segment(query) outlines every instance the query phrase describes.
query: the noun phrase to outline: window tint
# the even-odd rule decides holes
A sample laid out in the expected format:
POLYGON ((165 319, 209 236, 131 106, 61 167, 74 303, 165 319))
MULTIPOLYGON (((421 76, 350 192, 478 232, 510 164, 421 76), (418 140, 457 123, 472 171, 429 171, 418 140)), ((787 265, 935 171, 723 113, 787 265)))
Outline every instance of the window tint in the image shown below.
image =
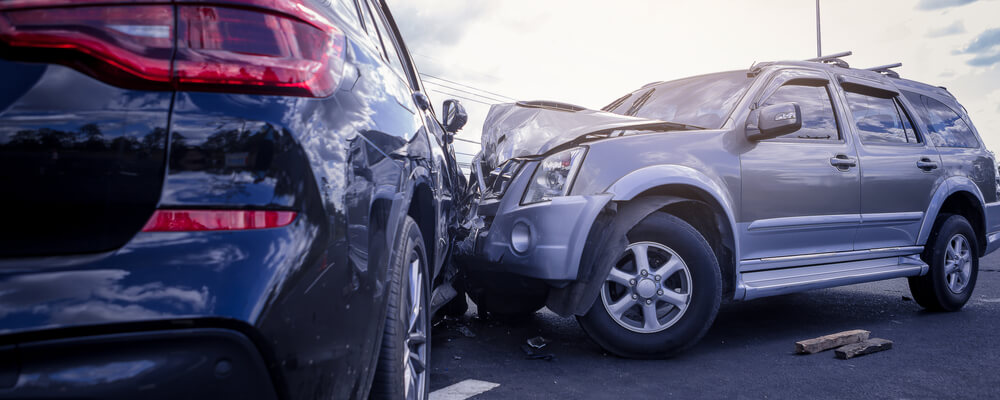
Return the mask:
POLYGON ((394 43, 394 37, 388 29, 383 18, 376 12, 374 16, 376 26, 382 39, 383 46, 385 47, 385 54, 389 63, 391 68, 403 79, 408 82, 409 80, 403 63, 394 43))
POLYGON ((913 130, 912 125, 894 98, 885 98, 870 96, 852 92, 845 92, 850 109, 862 143, 867 144, 896 144, 919 143, 919 139, 913 130))
POLYGON ((802 129, 781 137, 783 139, 839 140, 841 138, 828 89, 824 86, 808 86, 793 84, 788 84, 776 90, 762 106, 793 102, 799 104, 802 115, 802 129))
POLYGON ((938 147, 951 147, 974 148, 978 147, 979 143, 974 133, 961 116, 948 106, 932 98, 905 91, 904 94, 911 103, 923 108, 918 114, 921 114, 921 119, 927 127, 931 142, 938 147))
POLYGON ((617 100, 605 108, 614 113, 679 123, 713 129, 720 128, 742 96, 751 81, 746 75, 746 71, 733 71, 688 78, 659 84, 636 91, 630 96, 617 100))

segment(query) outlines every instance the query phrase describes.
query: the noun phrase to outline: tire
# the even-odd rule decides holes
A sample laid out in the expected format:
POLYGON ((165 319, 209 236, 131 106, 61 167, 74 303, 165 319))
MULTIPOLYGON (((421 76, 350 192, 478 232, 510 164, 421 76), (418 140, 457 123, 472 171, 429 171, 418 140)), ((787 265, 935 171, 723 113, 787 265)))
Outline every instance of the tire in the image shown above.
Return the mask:
POLYGON ((686 222, 670 214, 658 212, 649 216, 630 229, 627 235, 629 246, 619 250, 620 256, 602 286, 601 293, 586 314, 577 318, 584 331, 602 348, 619 356, 631 358, 664 358, 671 357, 694 345, 703 337, 715 319, 721 303, 722 283, 719 265, 710 245, 698 231, 686 222), (645 253, 650 267, 644 275, 636 264, 636 257, 645 253), (656 320, 648 318, 650 306, 642 299, 647 299, 655 311, 656 320), (617 307, 622 304, 628 304, 630 297, 635 304, 617 307), (612 309, 619 310, 618 316, 612 315, 612 309))
POLYGON ((403 235, 393 250, 387 278, 389 280, 386 318, 381 347, 370 397, 374 399, 424 399, 428 397, 429 380, 431 319, 429 311, 430 289, 425 245, 419 228, 412 218, 406 217, 402 231, 403 235))
POLYGON ((965 305, 972 295, 978 277, 979 259, 979 250, 974 229, 962 215, 940 215, 937 220, 921 257, 929 266, 929 272, 923 276, 909 278, 908 283, 914 299, 920 306, 931 311, 958 311, 965 305))

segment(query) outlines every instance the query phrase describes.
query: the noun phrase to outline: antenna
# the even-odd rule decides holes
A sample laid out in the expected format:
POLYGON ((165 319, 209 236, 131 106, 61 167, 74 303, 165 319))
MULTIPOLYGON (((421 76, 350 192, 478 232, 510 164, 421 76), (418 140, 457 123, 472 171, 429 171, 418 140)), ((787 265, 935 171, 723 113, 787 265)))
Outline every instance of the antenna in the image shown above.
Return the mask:
POLYGON ((820 0, 816 0, 816 28, 817 50, 817 57, 822 57, 821 40, 821 30, 820 7, 820 0))

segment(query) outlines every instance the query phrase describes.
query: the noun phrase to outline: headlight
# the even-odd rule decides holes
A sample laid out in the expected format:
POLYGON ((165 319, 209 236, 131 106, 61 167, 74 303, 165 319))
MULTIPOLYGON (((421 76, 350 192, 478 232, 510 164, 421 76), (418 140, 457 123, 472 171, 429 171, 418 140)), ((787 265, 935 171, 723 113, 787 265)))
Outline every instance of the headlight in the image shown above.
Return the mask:
POLYGON ((549 156, 542 160, 540 165, 535 170, 528 188, 525 193, 522 204, 529 204, 549 200, 554 197, 558 197, 567 195, 585 154, 585 148, 580 147, 563 151, 549 156))

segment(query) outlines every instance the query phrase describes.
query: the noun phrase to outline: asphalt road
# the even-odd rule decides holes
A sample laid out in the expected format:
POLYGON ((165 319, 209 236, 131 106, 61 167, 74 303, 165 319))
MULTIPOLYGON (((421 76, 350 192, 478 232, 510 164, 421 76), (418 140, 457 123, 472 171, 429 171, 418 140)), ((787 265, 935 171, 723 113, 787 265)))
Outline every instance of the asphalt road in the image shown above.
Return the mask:
POLYGON ((496 382, 501 385, 474 398, 478 399, 540 399, 563 398, 609 399, 666 398, 902 398, 911 399, 1000 398, 1000 255, 996 253, 981 260, 978 281, 973 297, 962 311, 953 313, 927 313, 911 300, 905 278, 723 305, 714 325, 699 345, 673 359, 647 361, 629 360, 610 355, 591 342, 573 318, 563 318, 544 310, 518 323, 477 319, 474 304, 462 319, 440 323, 433 332, 431 391, 468 379, 496 382), (894 340, 894 349, 849 360, 836 360, 832 351, 806 356, 793 354, 795 341, 852 329, 866 329, 875 337, 894 340), (552 361, 527 359, 520 346, 535 335, 552 341, 543 350, 556 356, 552 361))

